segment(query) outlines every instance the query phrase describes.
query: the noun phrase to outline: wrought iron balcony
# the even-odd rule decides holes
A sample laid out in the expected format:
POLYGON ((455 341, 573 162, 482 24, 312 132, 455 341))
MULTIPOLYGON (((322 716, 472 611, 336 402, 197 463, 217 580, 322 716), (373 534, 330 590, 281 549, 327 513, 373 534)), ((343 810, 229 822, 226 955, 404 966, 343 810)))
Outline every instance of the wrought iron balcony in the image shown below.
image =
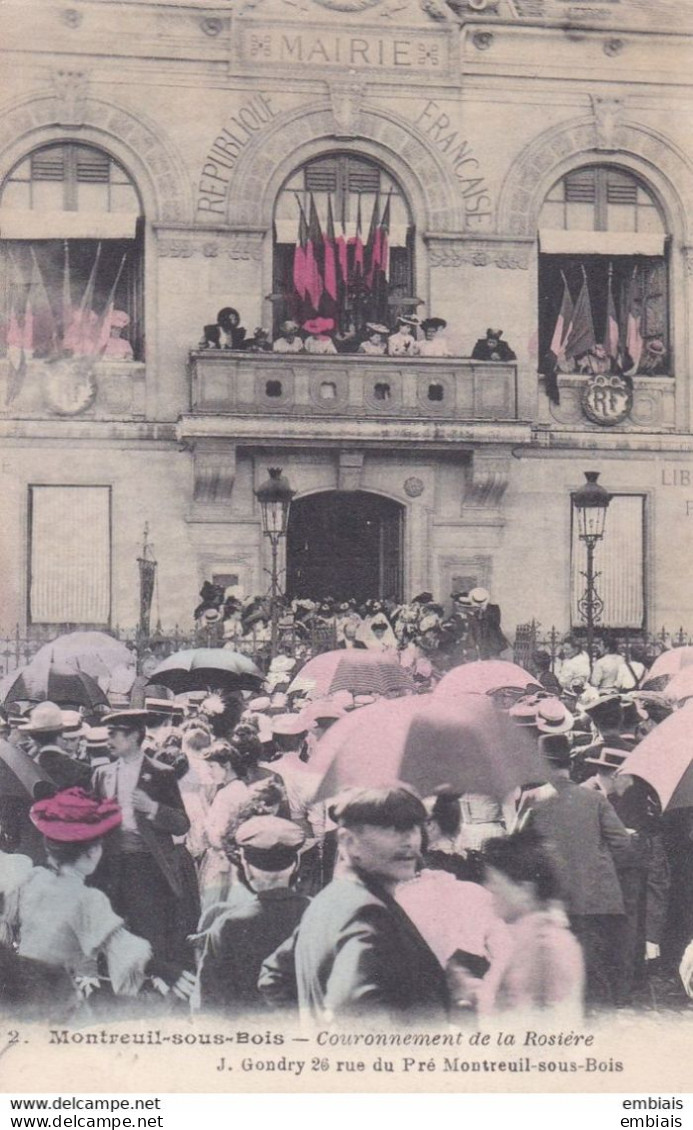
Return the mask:
POLYGON ((376 357, 354 354, 327 355, 255 353, 209 350, 190 353, 191 409, 195 415, 213 415, 321 418, 463 421, 514 421, 518 419, 517 368, 514 363, 480 362, 465 358, 420 358, 376 357))

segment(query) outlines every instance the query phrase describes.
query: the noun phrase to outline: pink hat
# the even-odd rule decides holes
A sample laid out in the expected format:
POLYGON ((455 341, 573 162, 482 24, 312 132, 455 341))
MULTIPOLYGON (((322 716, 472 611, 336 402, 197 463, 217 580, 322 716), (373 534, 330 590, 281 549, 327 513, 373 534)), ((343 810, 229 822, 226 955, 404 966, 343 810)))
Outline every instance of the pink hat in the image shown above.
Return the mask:
POLYGON ((333 330, 335 324, 332 318, 317 317, 304 323, 303 330, 309 334, 314 335, 319 335, 333 330))
POLYGON ((109 799, 100 801, 93 798, 80 788, 71 788, 58 793, 54 796, 37 802, 30 810, 30 818, 35 827, 50 840, 75 843, 93 841, 121 824, 122 816, 120 807, 116 801, 109 799))
POLYGON ((130 318, 126 312, 121 310, 113 310, 110 321, 112 327, 123 328, 129 324, 130 318))

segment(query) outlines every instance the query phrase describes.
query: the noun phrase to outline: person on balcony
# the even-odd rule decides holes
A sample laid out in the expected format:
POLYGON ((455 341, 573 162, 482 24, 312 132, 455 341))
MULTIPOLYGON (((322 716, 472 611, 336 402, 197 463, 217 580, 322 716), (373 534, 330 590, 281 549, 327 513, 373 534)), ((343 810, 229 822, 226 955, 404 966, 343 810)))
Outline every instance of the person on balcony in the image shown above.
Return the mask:
POLYGON ((388 327, 377 323, 367 323, 366 328, 368 335, 367 339, 361 342, 358 348, 358 352, 362 354, 373 355, 385 355, 387 349, 388 327))
POLYGON ((304 344, 303 340, 299 335, 299 326, 295 321, 287 320, 282 323, 280 327, 280 336, 275 339, 272 347, 274 352, 285 353, 297 353, 304 352, 304 344))
POLYGON ((126 338, 121 337, 121 331, 129 325, 130 319, 127 313, 121 310, 114 310, 111 315, 110 328, 110 335, 104 353, 104 357, 109 360, 132 361, 134 357, 132 346, 126 338))
POLYGON ((237 309, 226 307, 220 310, 217 317, 217 323, 222 331, 223 339, 223 349, 240 350, 244 349, 246 333, 245 328, 240 325, 240 316, 237 309))
POLYGON ((603 345, 597 343, 587 352, 577 359, 577 365, 579 373, 590 377, 595 376, 609 374, 612 368, 612 362, 603 345))
POLYGON ((419 319, 414 316, 410 317, 400 316, 397 320, 397 331, 389 336, 387 347, 387 353, 392 356, 418 356, 420 351, 420 344, 416 337, 416 330, 420 323, 419 319))
POLYGON ((646 340, 644 353, 641 359, 637 376, 649 376, 666 375, 668 370, 668 357, 666 348, 661 338, 657 337, 646 340))
POLYGON ((272 344, 270 341, 270 335, 268 330, 261 327, 256 327, 253 338, 245 345, 246 351, 256 353, 267 352, 272 351, 272 344))
POLYGON ((305 352, 312 354, 336 354, 337 350, 329 333, 334 329, 334 320, 330 318, 317 317, 304 323, 302 330, 309 335, 305 338, 305 352))
POLYGON ((421 322, 421 328, 424 334, 424 339, 419 345, 419 355, 425 357, 451 357, 452 353, 444 334, 447 324, 443 318, 431 317, 421 322))
POLYGON ((516 360, 516 355, 507 342, 502 340, 503 331, 499 329, 487 328, 486 337, 477 340, 471 355, 473 360, 487 361, 508 362, 516 360))

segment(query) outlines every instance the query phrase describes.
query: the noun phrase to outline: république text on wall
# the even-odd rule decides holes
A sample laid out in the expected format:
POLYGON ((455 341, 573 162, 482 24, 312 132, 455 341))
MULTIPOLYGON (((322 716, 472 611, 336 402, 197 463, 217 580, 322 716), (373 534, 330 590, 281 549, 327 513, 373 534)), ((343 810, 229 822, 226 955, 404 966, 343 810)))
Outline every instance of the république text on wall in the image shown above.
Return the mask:
POLYGON ((459 130, 453 128, 450 116, 442 110, 434 100, 428 100, 413 124, 423 132, 429 141, 444 154, 457 180, 464 200, 466 217, 469 222, 475 223, 492 216, 492 201, 489 188, 484 178, 478 174, 479 160, 475 157, 468 141, 460 136, 459 130))
POLYGON ((277 115, 269 96, 258 94, 242 105, 226 126, 216 137, 206 155, 198 185, 197 213, 202 217, 206 215, 224 216, 226 212, 226 201, 229 183, 240 154, 252 138, 277 115))

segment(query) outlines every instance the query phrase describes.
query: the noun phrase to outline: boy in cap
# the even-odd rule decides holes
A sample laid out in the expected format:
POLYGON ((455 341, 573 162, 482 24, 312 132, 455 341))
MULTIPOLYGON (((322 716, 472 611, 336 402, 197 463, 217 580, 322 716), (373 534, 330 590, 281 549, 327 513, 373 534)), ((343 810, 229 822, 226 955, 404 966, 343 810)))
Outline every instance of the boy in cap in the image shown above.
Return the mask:
POLYGON ((266 961, 259 984, 269 999, 281 999, 281 986, 292 976, 289 952, 293 948, 296 989, 301 1017, 323 1024, 334 1021, 362 1018, 374 1013, 401 1026, 426 1021, 445 1022, 447 994, 444 972, 435 955, 393 897, 398 883, 414 878, 420 857, 422 832, 427 816, 423 803, 405 787, 351 790, 338 798, 330 813, 338 824, 338 858, 334 879, 310 904, 293 939, 266 961))
POLYGON ((291 936, 309 904, 309 899, 291 889, 297 871, 299 852, 306 837, 294 823, 276 816, 254 816, 241 824, 236 832, 240 883, 233 888, 228 902, 211 908, 202 918, 198 940, 204 943, 198 970, 199 1007, 203 1010, 212 1009, 235 1013, 264 1008, 257 984, 263 961, 291 936))

